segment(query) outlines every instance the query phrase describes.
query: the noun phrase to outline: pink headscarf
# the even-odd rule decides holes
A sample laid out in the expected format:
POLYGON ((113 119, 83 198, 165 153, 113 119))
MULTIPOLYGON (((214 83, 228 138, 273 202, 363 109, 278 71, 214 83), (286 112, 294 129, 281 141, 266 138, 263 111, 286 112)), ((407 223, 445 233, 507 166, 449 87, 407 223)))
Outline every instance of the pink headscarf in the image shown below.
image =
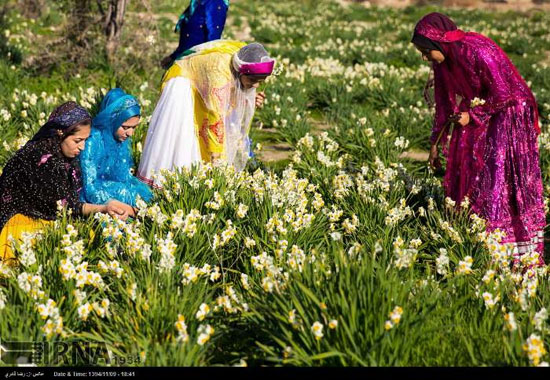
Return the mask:
MULTIPOLYGON (((414 31, 413 42, 419 35, 432 41, 442 48, 442 52, 446 58, 444 62, 440 64, 434 63, 433 65, 435 86, 444 87, 443 92, 451 92, 454 96, 459 95, 464 98, 473 98, 473 92, 469 84, 468 78, 465 77, 464 71, 461 67, 463 63, 460 56, 458 43, 463 39, 466 33, 457 28, 456 24, 448 17, 440 13, 434 12, 423 17, 417 24, 414 31)), ((429 81, 426 87, 425 96, 427 97, 428 91, 434 84, 433 82, 429 81)))
POLYGON ((417 24, 414 31, 414 34, 420 34, 434 41, 447 43, 459 41, 463 38, 465 34, 462 30, 458 29, 455 23, 449 18, 441 13, 433 12, 423 17, 417 24))
POLYGON ((275 64, 275 60, 269 56, 264 47, 258 43, 251 43, 240 49, 237 53, 233 55, 233 65, 235 70, 242 75, 247 75, 268 76, 272 74, 275 64))

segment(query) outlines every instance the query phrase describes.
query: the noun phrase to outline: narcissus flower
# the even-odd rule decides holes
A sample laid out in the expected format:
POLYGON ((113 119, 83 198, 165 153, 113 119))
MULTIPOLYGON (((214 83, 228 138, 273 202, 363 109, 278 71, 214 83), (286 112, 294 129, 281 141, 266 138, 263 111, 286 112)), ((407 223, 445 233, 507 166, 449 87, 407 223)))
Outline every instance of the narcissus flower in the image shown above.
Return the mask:
POLYGON ((315 339, 320 340, 324 336, 323 331, 323 324, 317 321, 311 327, 311 332, 312 330, 314 337, 315 335, 315 339))

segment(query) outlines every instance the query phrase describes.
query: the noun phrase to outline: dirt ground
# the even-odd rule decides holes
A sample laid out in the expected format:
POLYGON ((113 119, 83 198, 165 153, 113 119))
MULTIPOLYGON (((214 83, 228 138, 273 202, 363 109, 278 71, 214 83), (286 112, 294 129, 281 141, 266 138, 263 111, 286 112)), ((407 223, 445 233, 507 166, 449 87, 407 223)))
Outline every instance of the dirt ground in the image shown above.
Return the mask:
POLYGON ((477 8, 501 11, 506 11, 510 10, 519 11, 527 11, 533 9, 550 10, 550 1, 546 0, 459 0, 443 0, 439 1, 419 0, 335 0, 345 6, 354 3, 360 3, 366 6, 374 5, 388 7, 402 8, 410 5, 421 4, 437 4, 446 7, 477 8))

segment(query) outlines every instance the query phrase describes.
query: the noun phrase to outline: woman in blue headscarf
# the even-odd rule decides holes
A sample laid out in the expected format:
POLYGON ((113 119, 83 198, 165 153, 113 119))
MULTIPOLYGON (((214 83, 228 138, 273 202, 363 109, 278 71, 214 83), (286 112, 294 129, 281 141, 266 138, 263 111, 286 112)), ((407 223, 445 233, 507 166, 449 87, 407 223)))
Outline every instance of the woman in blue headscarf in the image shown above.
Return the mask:
POLYGON ((119 88, 114 88, 107 93, 100 106, 100 111, 93 120, 91 134, 81 155, 81 164, 83 184, 81 195, 82 201, 103 204, 113 199, 135 206, 138 196, 148 202, 152 197, 152 193, 149 187, 131 174, 134 165, 131 149, 131 138, 140 120, 140 107, 136 99, 119 88))

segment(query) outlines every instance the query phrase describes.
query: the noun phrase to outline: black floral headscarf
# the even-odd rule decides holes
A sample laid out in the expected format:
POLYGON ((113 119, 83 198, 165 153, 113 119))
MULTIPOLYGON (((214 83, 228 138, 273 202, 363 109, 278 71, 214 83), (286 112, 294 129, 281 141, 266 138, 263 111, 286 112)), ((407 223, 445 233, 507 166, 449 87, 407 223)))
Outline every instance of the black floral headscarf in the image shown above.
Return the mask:
POLYGON ((33 142, 49 138, 56 136, 59 130, 65 133, 73 126, 87 122, 91 123, 91 117, 87 110, 73 101, 69 101, 56 108, 51 114, 48 120, 31 139, 31 142, 33 142))

